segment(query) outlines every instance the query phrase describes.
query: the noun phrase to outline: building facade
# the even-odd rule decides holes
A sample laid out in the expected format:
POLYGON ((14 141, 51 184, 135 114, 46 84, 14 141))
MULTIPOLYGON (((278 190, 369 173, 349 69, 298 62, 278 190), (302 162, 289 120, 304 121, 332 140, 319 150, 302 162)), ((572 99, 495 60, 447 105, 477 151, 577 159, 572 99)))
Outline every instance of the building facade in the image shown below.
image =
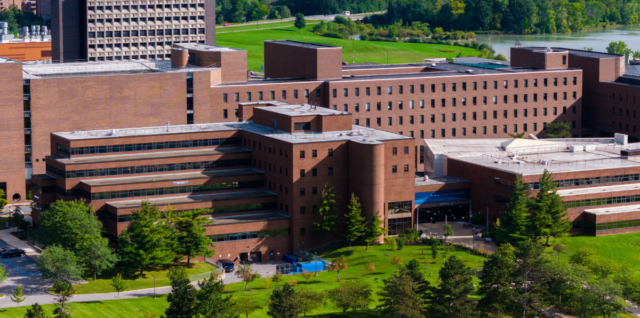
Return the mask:
POLYGON ((79 60, 90 61, 156 59, 160 60, 170 58, 172 44, 177 43, 202 43, 215 44, 215 0, 167 1, 98 1, 54 0, 51 4, 51 15, 53 50, 53 61, 75 61, 79 60))

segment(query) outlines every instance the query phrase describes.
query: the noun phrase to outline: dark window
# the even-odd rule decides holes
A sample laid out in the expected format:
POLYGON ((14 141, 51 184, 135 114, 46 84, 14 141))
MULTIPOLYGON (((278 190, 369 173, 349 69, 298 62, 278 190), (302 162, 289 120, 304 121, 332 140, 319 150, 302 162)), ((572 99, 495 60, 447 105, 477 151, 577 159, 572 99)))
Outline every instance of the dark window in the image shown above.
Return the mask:
POLYGON ((294 130, 298 131, 311 130, 311 127, 310 122, 303 122, 299 123, 295 123, 294 126, 294 130))

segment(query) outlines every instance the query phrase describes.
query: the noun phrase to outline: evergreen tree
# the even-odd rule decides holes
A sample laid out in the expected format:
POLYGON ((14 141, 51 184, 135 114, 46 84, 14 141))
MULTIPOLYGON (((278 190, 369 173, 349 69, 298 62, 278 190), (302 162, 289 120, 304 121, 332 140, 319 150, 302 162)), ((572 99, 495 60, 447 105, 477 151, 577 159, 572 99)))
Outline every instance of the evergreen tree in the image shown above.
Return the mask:
POLYGON ((276 289, 271 293, 267 314, 272 317, 277 318, 294 318, 299 317, 302 312, 302 306, 297 300, 296 290, 289 284, 285 284, 282 289, 276 289))
POLYGON ((462 260, 456 256, 451 256, 444 264, 439 272, 440 284, 437 288, 432 288, 432 294, 427 297, 428 306, 426 310, 428 315, 427 316, 431 318, 465 318, 474 317, 476 304, 469 297, 474 291, 472 276, 472 271, 469 267, 465 266, 462 260))
POLYGON ((296 18, 294 24, 295 27, 300 30, 306 26, 306 22, 302 13, 298 13, 297 15, 296 13, 296 18))
POLYGON ((190 283, 188 276, 184 267, 177 266, 171 268, 169 274, 172 289, 171 293, 167 296, 167 300, 169 303, 169 308, 167 308, 163 317, 168 318, 191 318, 196 316, 196 289, 190 283))
POLYGON ((161 266, 172 264, 178 256, 175 252, 177 248, 176 243, 176 236, 175 232, 168 223, 160 219, 160 212, 157 207, 150 205, 149 201, 143 201, 140 211, 134 211, 133 215, 133 219, 128 228, 124 230, 118 238, 118 253, 120 257, 122 267, 126 269, 139 271, 141 277, 144 269, 150 266, 161 266))
POLYGON ((386 230, 383 226, 385 220, 381 220, 377 212, 366 224, 364 233, 363 237, 363 241, 366 243, 366 247, 365 251, 368 250, 369 245, 374 242, 380 239, 380 237, 384 235, 386 230))
POLYGON ((119 301, 119 293, 125 291, 127 288, 127 282, 123 279, 121 274, 119 272, 117 275, 112 278, 112 280, 111 284, 114 289, 117 292, 118 298, 119 301))
POLYGON ((527 239, 528 235, 527 231, 529 227, 529 199, 530 191, 528 186, 522 180, 522 175, 518 174, 516 178, 511 198, 507 205, 508 209, 505 211, 500 219, 500 227, 498 227, 496 235, 496 241, 499 243, 507 242, 512 244, 527 239))
POLYGON ((349 212, 345 215, 346 223, 346 228, 344 232, 343 237, 348 241, 350 246, 353 242, 357 240, 365 234, 365 218, 361 214, 361 206, 355 194, 352 194, 351 198, 351 202, 347 208, 349 212))
POLYGON ((557 195, 553 189, 555 189, 555 184, 552 179, 551 173, 545 169, 545 170, 539 181, 540 185, 540 189, 535 198, 530 202, 531 212, 531 217, 529 223, 529 229, 528 231, 533 239, 537 240, 542 237, 547 237, 547 243, 549 237, 551 234, 552 220, 548 210, 553 194, 557 195))
POLYGON ((420 298, 415 291, 417 287, 413 280, 407 275, 407 271, 401 271, 387 279, 383 279, 384 286, 378 293, 380 304, 375 308, 380 310, 381 316, 391 318, 421 318, 421 302, 420 298))
POLYGON ((47 318, 47 316, 44 311, 43 307, 41 306, 36 302, 36 303, 32 305, 32 307, 27 309, 27 311, 25 315, 25 318, 47 318))
POLYGON ((514 290, 524 316, 529 309, 532 303, 536 303, 537 307, 543 305, 547 291, 546 285, 548 278, 544 269, 548 262, 544 254, 544 248, 535 242, 529 240, 518 243, 514 255, 517 260, 513 275, 515 286, 514 290))
POLYGON ((545 233, 546 233, 546 245, 548 245, 550 236, 559 237, 567 233, 571 228, 571 223, 567 217, 567 209, 564 205, 563 199, 557 193, 557 184, 553 181, 553 177, 551 173, 545 169, 543 175, 540 179, 540 190, 536 197, 534 204, 537 214, 539 210, 543 210, 547 216, 546 217, 549 221, 550 225, 545 233))
POLYGON ((216 280, 216 276, 212 275, 210 277, 198 283, 199 289, 196 293, 197 304, 196 305, 196 311, 199 317, 233 318, 238 317, 234 308, 236 304, 232 299, 232 296, 224 297, 224 284, 222 280, 216 280))
POLYGON ((498 251, 490 256, 489 260, 485 261, 480 278, 480 286, 477 293, 483 295, 478 304, 478 309, 485 317, 493 316, 498 317, 506 315, 514 310, 514 294, 511 283, 513 282, 514 262, 512 255, 507 255, 498 251))
POLYGON ((326 184, 322 192, 322 199, 319 201, 320 205, 318 212, 321 219, 319 222, 314 222, 313 233, 321 240, 323 245, 327 234, 335 231, 339 220, 338 216, 335 210, 335 204, 334 191, 333 187, 328 184, 326 184))
POLYGON ((177 231, 177 241, 179 248, 178 253, 187 257, 187 266, 189 266, 191 258, 199 256, 211 257, 216 251, 211 250, 207 247, 212 244, 211 239, 204 235, 206 230, 205 226, 209 225, 213 222, 209 218, 201 216, 209 211, 202 209, 198 209, 175 215, 172 214, 171 221, 177 231))

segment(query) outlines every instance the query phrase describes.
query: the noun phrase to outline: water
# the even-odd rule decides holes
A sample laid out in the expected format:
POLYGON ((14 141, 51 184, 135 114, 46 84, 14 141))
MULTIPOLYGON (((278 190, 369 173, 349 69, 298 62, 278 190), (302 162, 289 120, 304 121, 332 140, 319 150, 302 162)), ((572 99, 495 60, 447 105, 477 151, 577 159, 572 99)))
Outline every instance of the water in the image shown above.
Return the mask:
POLYGON ((575 49, 582 49, 585 47, 591 47, 595 51, 599 51, 606 52, 606 48, 611 41, 624 41, 633 51, 640 50, 640 26, 626 26, 617 28, 592 30, 567 34, 543 35, 477 35, 477 41, 481 43, 490 43, 495 50, 497 54, 502 54, 510 60, 510 48, 514 46, 517 39, 519 39, 522 46, 556 47, 561 47, 575 49))

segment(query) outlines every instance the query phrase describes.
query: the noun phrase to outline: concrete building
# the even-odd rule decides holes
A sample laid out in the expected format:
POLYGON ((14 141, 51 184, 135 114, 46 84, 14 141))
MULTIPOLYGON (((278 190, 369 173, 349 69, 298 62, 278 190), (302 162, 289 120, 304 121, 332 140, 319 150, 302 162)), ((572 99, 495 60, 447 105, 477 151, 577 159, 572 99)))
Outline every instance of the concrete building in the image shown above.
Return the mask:
POLYGON ((487 223, 494 223, 507 208, 506 204, 509 200, 517 174, 521 175, 532 191, 532 197, 540 188, 538 181, 545 170, 551 171, 558 188, 558 194, 563 198, 574 232, 585 232, 591 235, 607 235, 640 231, 640 161, 638 156, 640 143, 627 143, 627 135, 616 134, 615 138, 536 139, 483 139, 427 140, 425 169, 433 176, 463 177, 469 180, 471 213, 486 218, 487 223))
POLYGON ((51 18, 54 61, 96 61, 115 60, 166 59, 171 57, 171 48, 174 43, 200 43, 215 44, 215 0, 167 1, 136 1, 123 3, 119 1, 98 1, 54 0, 51 4, 51 18))

